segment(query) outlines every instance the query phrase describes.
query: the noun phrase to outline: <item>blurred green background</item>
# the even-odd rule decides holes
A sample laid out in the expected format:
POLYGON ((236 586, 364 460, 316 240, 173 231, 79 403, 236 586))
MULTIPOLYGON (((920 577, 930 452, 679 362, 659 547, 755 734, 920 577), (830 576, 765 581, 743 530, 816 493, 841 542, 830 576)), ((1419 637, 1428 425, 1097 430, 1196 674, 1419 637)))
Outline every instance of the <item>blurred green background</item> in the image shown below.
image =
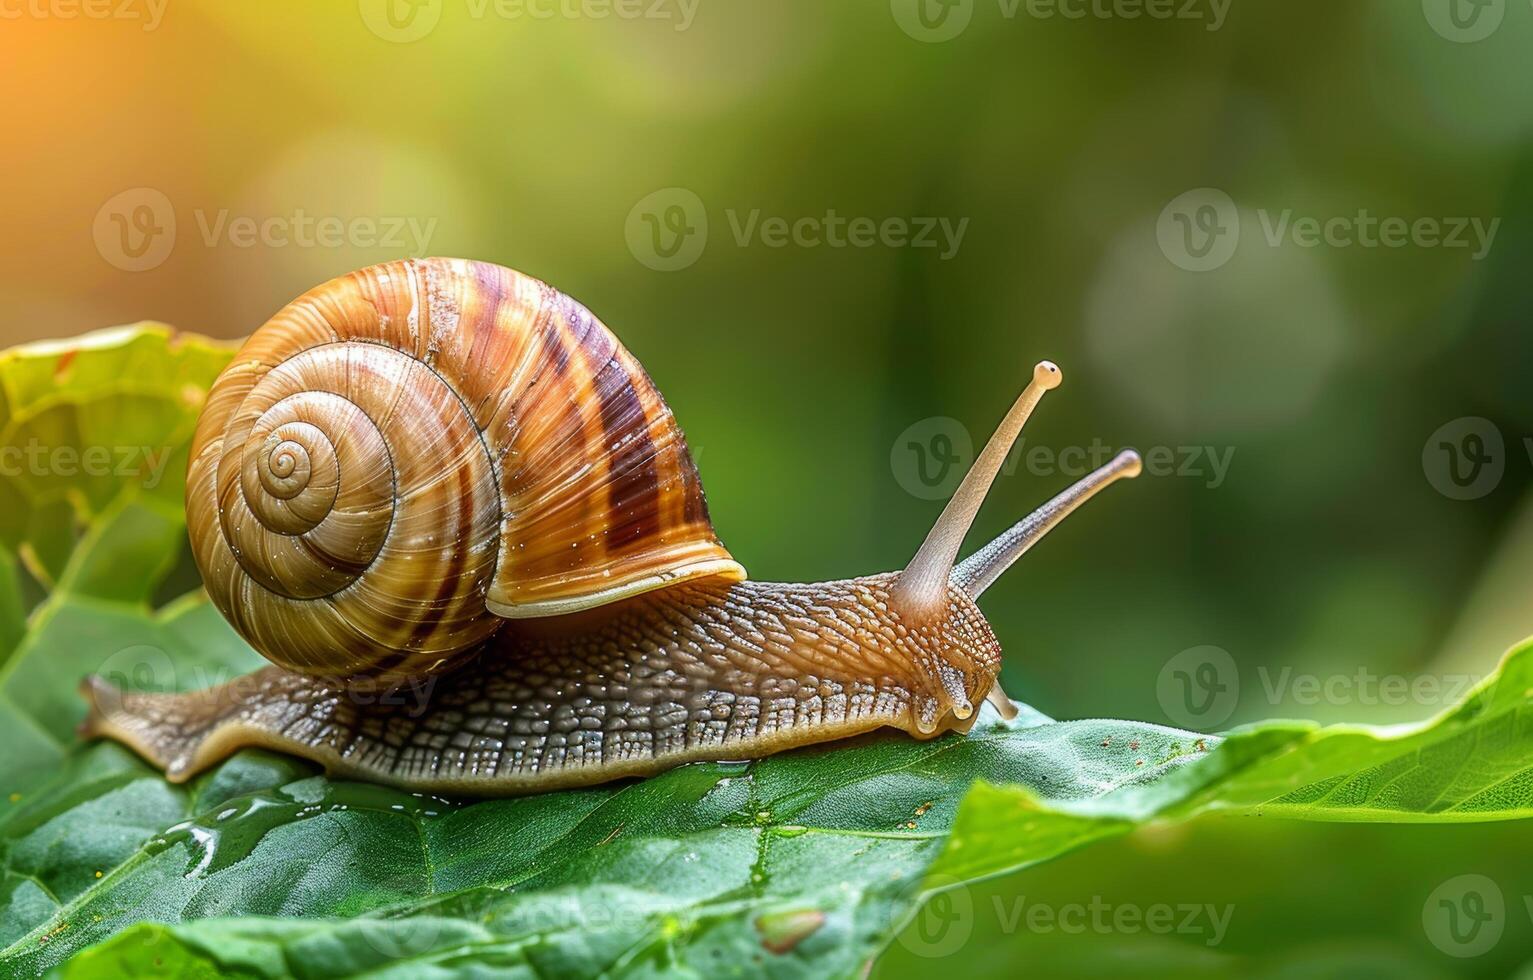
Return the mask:
MULTIPOLYGON (((462 255, 506 264, 558 285, 601 315, 650 370, 690 436, 721 537, 758 579, 834 579, 905 563, 952 484, 1040 356, 1057 360, 1068 380, 1046 400, 975 528, 976 545, 1069 482, 1093 447, 1157 449, 1170 469, 1115 489, 1059 530, 985 596, 984 606, 1007 649, 1006 691, 1057 717, 1126 716, 1209 730, 1276 715, 1388 723, 1432 715, 1533 627, 1533 337, 1526 298, 1533 211, 1533 5, 1523 0, 1287 0, 856 0, 362 0, 358 3, 30 0, 7 8, 0 32, 4 160, 0 335, 9 344, 146 318, 225 338, 246 334, 300 291, 350 269, 408 254, 462 255)), ((1334 975, 1507 976, 1533 955, 1533 861, 1525 827, 1356 828, 1206 821, 1170 836, 1145 834, 970 891, 878 966, 876 976, 929 976, 934 965, 981 975, 1334 975), (1230 903, 1226 936, 1038 932, 1009 915, 1018 899, 1058 906, 1095 897, 1112 904, 1230 903), (1488 874, 1505 894, 1504 937, 1485 955, 1460 960, 1434 944, 1421 916, 1436 887, 1462 874, 1488 874)))

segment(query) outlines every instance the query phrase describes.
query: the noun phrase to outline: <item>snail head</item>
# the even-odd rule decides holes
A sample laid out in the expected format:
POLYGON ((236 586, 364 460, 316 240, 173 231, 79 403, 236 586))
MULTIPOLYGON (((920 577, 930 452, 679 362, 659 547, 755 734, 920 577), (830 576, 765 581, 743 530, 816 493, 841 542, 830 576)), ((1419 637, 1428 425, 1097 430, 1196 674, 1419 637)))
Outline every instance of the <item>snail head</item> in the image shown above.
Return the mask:
POLYGON ((1009 719, 1015 710, 996 682, 1000 667, 1000 647, 975 600, 1026 551, 1086 500, 1118 479, 1136 477, 1141 471, 1140 456, 1126 449, 1105 465, 1087 475, 964 560, 957 560, 963 540, 1012 446, 1043 394, 1061 384, 1061 370, 1050 361, 1037 363, 1031 379, 971 467, 909 565, 894 575, 888 589, 888 614, 924 648, 933 685, 958 720, 968 721, 974 699, 985 696, 1009 719))

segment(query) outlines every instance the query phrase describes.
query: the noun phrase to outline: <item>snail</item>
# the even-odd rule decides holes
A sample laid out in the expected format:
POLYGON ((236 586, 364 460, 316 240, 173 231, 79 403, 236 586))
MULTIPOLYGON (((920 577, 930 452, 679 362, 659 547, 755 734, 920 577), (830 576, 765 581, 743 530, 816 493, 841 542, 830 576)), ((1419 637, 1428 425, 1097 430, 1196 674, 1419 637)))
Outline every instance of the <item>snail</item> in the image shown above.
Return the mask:
POLYGON ((984 699, 1009 718, 1015 709, 997 685, 1002 648, 975 601, 998 576, 1072 510, 1114 480, 1139 474, 1139 456, 1126 450, 960 563, 959 547, 1026 418, 1062 374, 1042 361, 905 569, 815 585, 753 582, 717 538, 683 433, 646 372, 601 322, 574 300, 540 281, 490 263, 432 258, 373 266, 316 287, 283 309, 247 340, 212 388, 192 444, 186 494, 188 532, 208 596, 238 633, 273 665, 218 686, 182 694, 120 690, 96 676, 81 685, 91 708, 82 733, 121 741, 180 783, 248 745, 305 756, 333 774, 423 791, 491 796, 531 792, 652 774, 687 761, 745 759, 889 727, 922 739, 971 728, 984 699))

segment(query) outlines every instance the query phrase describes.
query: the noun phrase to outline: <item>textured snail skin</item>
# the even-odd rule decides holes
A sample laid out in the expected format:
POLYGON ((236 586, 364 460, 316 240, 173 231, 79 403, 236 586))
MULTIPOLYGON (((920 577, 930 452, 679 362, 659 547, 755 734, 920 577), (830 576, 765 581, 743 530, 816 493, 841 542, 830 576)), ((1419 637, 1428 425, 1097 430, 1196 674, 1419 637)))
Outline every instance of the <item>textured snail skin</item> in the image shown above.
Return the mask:
POLYGON ((950 588, 947 613, 920 626, 906 626, 888 604, 893 574, 805 586, 703 579, 570 616, 514 622, 479 649, 477 658, 413 691, 365 698, 337 683, 273 667, 219 687, 181 695, 121 692, 97 680, 86 682, 91 711, 83 732, 125 742, 180 783, 245 746, 266 747, 309 758, 333 773, 423 791, 507 795, 651 774, 689 760, 755 757, 888 726, 921 738, 968 727, 1000 668, 1000 646, 976 605, 960 588, 950 588))

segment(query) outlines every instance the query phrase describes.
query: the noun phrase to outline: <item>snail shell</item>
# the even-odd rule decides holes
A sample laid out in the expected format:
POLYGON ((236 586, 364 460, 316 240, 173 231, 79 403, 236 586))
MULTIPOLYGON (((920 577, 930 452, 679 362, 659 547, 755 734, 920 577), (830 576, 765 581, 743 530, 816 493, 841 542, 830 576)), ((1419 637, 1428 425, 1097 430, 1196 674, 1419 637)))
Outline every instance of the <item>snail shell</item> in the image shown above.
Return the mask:
POLYGON ((194 438, 187 490, 188 521, 196 560, 213 603, 257 650, 279 666, 311 675, 386 684, 449 670, 509 618, 543 617, 588 609, 684 580, 710 576, 746 578, 714 533, 695 465, 671 412, 639 363, 585 307, 540 281, 488 263, 428 258, 379 265, 333 280, 302 295, 255 332, 216 382, 194 438))

